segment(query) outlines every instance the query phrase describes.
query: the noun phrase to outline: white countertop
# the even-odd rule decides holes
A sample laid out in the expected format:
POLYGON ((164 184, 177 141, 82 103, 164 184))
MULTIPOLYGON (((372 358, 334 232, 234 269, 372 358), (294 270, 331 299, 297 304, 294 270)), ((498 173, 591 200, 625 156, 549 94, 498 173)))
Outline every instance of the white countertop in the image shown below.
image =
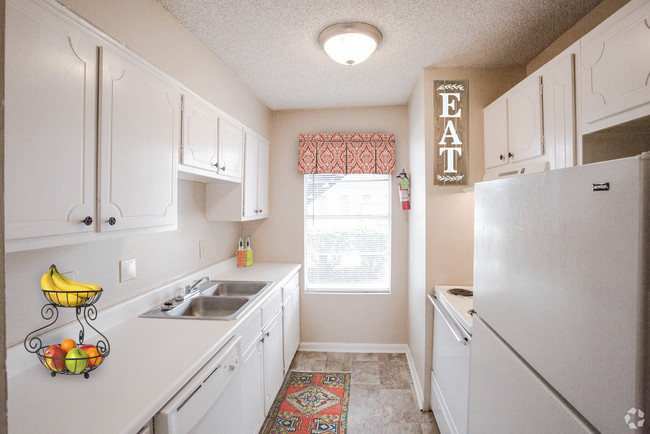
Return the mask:
MULTIPOLYGON (((31 433, 38 432, 61 433, 85 432, 100 433, 136 433, 219 349, 246 320, 254 310, 300 268, 300 264, 256 264, 250 267, 228 270, 209 277, 214 280, 263 280, 276 282, 276 286, 254 302, 238 320, 224 321, 148 318, 132 317, 106 330, 99 329, 107 338, 110 344, 110 354, 98 368, 91 372, 89 379, 74 375, 58 375, 53 378, 48 370, 39 363, 8 378, 9 433, 31 433)), ((156 304, 141 309, 140 314, 156 304)))

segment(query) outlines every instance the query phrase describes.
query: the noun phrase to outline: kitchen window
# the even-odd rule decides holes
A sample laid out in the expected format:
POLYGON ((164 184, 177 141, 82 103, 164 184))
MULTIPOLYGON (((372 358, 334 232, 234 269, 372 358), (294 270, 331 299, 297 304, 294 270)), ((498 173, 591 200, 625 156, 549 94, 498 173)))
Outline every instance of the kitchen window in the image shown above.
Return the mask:
POLYGON ((304 174, 304 200, 305 284, 306 292, 319 293, 389 293, 391 274, 391 176, 384 174, 304 174))

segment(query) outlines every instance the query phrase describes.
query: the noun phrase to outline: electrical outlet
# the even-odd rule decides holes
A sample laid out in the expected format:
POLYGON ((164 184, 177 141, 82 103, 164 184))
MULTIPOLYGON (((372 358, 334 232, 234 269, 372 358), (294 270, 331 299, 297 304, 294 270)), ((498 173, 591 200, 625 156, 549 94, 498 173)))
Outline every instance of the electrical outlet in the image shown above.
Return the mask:
POLYGON ((135 258, 131 259, 125 260, 120 261, 120 282, 123 282, 137 278, 136 277, 136 259, 135 258))
POLYGON ((200 241, 199 242, 199 259, 202 259, 205 255, 205 247, 206 241, 202 240, 200 241))

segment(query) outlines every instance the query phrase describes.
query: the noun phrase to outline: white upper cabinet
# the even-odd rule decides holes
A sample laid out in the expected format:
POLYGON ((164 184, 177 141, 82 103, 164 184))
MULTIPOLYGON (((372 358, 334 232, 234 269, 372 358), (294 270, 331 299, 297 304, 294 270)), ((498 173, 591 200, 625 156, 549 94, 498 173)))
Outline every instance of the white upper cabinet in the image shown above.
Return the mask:
POLYGON ((219 119, 219 174, 223 177, 228 178, 233 181, 241 182, 242 162, 243 127, 241 125, 221 115, 219 119))
POLYGON ((545 68, 544 79, 544 114, 545 146, 547 151, 550 169, 555 169, 571 167, 577 164, 577 145, 578 137, 576 129, 576 67, 579 63, 580 46, 578 41, 547 64, 545 68))
POLYGON ((239 184, 219 182, 211 182, 206 185, 206 219, 215 221, 245 221, 266 218, 269 214, 268 206, 269 162, 269 143, 266 139, 247 129, 244 129, 244 169, 243 182, 239 184))
POLYGON ((528 77, 508 92, 508 156, 511 162, 516 162, 544 155, 542 123, 542 78, 540 73, 534 73, 528 77))
POLYGON ((236 182, 241 182, 242 175, 243 133, 243 126, 232 120, 208 103, 198 98, 188 94, 183 94, 183 102, 182 129, 181 176, 186 178, 204 182, 208 182, 212 179, 221 179, 236 182))
POLYGON ((108 235, 98 233, 131 230, 161 231, 176 229, 176 173, 180 135, 180 92, 177 85, 136 56, 103 37, 97 35, 79 19, 60 12, 57 5, 39 2, 10 0, 7 5, 6 51, 5 188, 6 251, 14 251, 55 246, 99 239, 108 235))
POLYGON ((9 1, 6 8, 5 109, 5 227, 7 240, 57 235, 75 234, 92 231, 95 214, 95 123, 97 60, 97 43, 72 23, 53 15, 30 2, 17 2, 9 1))
POLYGON ((246 130, 245 141, 245 150, 246 154, 245 167, 244 195, 243 208, 243 216, 249 218, 260 218, 268 216, 268 201, 269 145, 267 141, 254 133, 246 130))
POLYGON ((181 164, 216 173, 218 165, 218 115, 217 111, 200 100, 189 95, 183 95, 182 132, 182 143, 181 164))
POLYGON ((585 134, 644 116, 650 115, 650 3, 646 0, 633 0, 618 11, 581 39, 582 119, 582 133, 585 134))
POLYGON ((492 168, 504 165, 508 163, 508 102, 506 97, 502 96, 484 109, 484 133, 485 165, 486 168, 492 168))
POLYGON ((99 140, 100 160, 99 168, 100 198, 100 231, 108 231, 151 227, 176 224, 177 211, 176 190, 176 176, 180 119, 180 90, 162 76, 126 55, 110 48, 103 47, 101 59, 100 128, 99 140))
POLYGON ((540 70, 529 76, 484 109, 484 141, 485 163, 486 170, 512 164, 542 156, 544 155, 542 108, 542 76, 540 70))

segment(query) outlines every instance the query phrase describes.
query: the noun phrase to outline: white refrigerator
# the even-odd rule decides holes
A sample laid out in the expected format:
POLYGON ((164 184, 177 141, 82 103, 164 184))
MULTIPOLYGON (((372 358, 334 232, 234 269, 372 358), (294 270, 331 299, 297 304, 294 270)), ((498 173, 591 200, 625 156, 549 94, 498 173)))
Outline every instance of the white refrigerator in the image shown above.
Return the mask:
POLYGON ((648 432, 645 416, 650 410, 650 322, 650 266, 650 152, 635 157, 480 183, 475 186, 474 318, 470 368, 469 433, 574 433, 591 432, 614 433, 648 432))

